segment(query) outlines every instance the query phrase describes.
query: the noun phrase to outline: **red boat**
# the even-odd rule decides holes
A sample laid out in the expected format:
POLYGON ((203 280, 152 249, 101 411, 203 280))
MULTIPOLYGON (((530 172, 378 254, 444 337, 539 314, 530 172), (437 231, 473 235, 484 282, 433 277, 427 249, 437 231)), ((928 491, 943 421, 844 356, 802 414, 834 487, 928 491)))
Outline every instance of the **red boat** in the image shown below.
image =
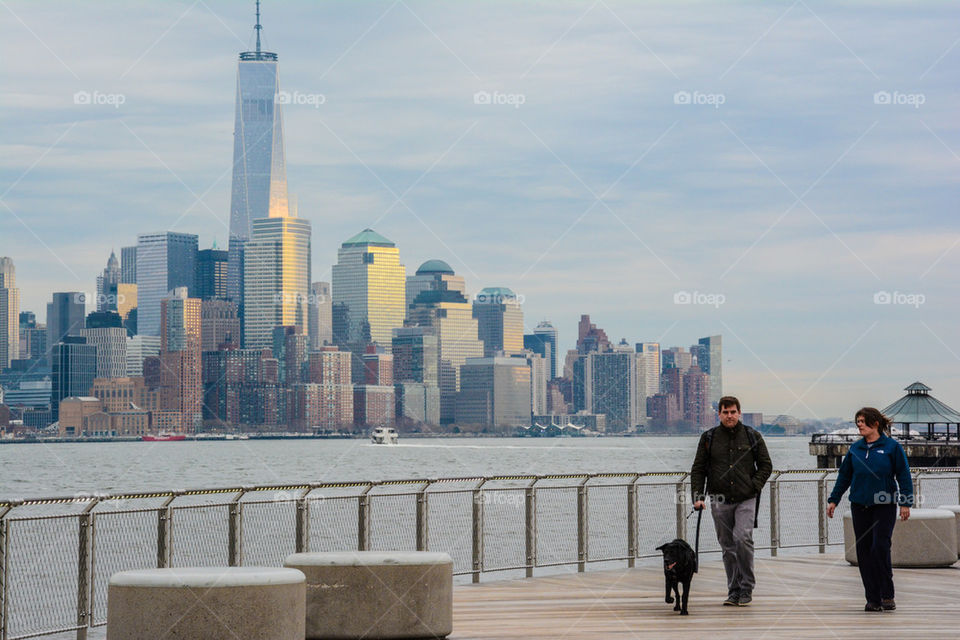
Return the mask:
POLYGON ((186 439, 186 434, 177 434, 162 432, 156 435, 145 435, 141 437, 143 441, 155 442, 174 441, 182 441, 186 439))

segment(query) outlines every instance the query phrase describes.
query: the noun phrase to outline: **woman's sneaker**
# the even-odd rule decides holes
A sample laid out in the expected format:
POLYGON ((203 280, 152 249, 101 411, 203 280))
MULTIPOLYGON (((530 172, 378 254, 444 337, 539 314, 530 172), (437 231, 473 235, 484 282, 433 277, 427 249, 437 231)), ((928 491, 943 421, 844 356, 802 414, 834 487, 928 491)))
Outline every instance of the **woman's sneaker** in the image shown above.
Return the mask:
POLYGON ((882 605, 877 603, 867 602, 864 608, 864 611, 869 612, 879 612, 883 611, 882 605))

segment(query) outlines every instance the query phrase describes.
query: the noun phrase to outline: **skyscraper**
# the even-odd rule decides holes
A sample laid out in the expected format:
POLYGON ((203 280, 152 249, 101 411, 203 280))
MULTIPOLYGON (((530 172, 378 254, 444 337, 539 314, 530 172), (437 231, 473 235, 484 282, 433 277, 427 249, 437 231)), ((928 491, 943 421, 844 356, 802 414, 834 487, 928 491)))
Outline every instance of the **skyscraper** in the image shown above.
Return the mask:
POLYGON ((644 365, 645 391, 645 395, 649 397, 657 394, 660 390, 661 359, 660 344, 655 342, 649 342, 645 343, 636 343, 636 352, 641 355, 644 365))
POLYGON ((272 329, 281 326, 296 326, 305 336, 308 330, 308 308, 311 264, 310 247, 311 226, 309 221, 288 215, 253 219, 253 232, 244 249, 243 331, 245 348, 259 349, 272 347, 272 329))
POLYGON ((276 97, 279 93, 277 54, 261 50, 261 31, 259 1, 256 16, 256 50, 240 52, 237 73, 229 249, 228 296, 242 305, 245 288, 244 246, 253 236, 253 220, 271 217, 286 217, 289 212, 281 107, 276 97))
POLYGON ((52 370, 51 409, 53 421, 58 419, 60 401, 67 397, 76 397, 89 396, 97 369, 97 346, 87 344, 86 337, 74 336, 64 336, 62 340, 53 346, 51 358, 52 370))
POLYGON ((483 357, 483 344, 478 338, 477 320, 473 317, 471 305, 459 291, 448 290, 422 291, 410 306, 410 322, 416 326, 432 328, 438 340, 438 372, 441 408, 441 423, 454 422, 457 397, 460 387, 460 368, 469 357, 483 357))
POLYGON ((116 311, 118 308, 118 286, 121 281, 121 267, 114 251, 111 251, 106 267, 102 273, 97 277, 97 288, 96 311, 116 311))
POLYGON ((332 332, 332 299, 329 282, 311 282, 308 312, 308 331, 311 349, 316 350, 325 345, 332 344, 333 339, 332 332))
POLYGON ((178 432, 190 432, 201 426, 203 395, 201 345, 201 299, 189 298, 187 287, 177 287, 172 296, 161 301, 161 393, 160 398, 161 410, 169 412, 171 422, 167 424, 178 432))
POLYGON ((20 346, 19 329, 20 323, 19 300, 19 290, 16 286, 15 267, 12 259, 8 257, 0 257, 0 370, 10 366, 12 360, 20 357, 20 346))
POLYGON ((67 335, 79 335, 79 330, 85 328, 85 304, 84 295, 79 292, 57 292, 52 295, 52 302, 47 304, 47 347, 49 351, 67 335))
POLYGON ((196 291, 192 295, 203 300, 218 299, 227 299, 228 251, 214 249, 199 250, 197 258, 196 291))
POLYGON ((137 280, 136 273, 137 246, 121 247, 121 275, 120 282, 126 284, 136 284, 137 280))
POLYGON ((137 257, 137 294, 138 300, 137 323, 138 333, 150 336, 159 336, 161 321, 161 300, 167 297, 172 290, 178 287, 195 288, 195 281, 198 235, 170 232, 138 234, 137 257))
POLYGON ((457 276, 452 268, 444 260, 432 259, 423 263, 417 270, 414 276, 407 277, 405 288, 407 305, 411 304, 422 291, 448 289, 458 291, 466 297, 465 282, 463 276, 457 276))
POLYGON ((722 395, 722 339, 720 335, 699 338, 698 342, 699 348, 698 363, 701 370, 709 376, 709 400, 712 405, 717 405, 722 395))
POLYGON ((479 292, 473 302, 473 317, 478 320, 478 335, 484 346, 484 356, 489 358, 499 355, 510 355, 523 353, 523 312, 517 296, 507 287, 487 287, 479 292))
POLYGON ((547 320, 539 322, 534 331, 534 335, 541 337, 542 341, 551 345, 551 350, 552 356, 548 357, 549 363, 549 371, 550 379, 557 378, 558 342, 558 330, 547 320))
POLYGON ((333 302, 336 307, 341 305, 341 314, 334 310, 334 333, 343 343, 351 345, 371 341, 386 347, 391 343, 392 329, 403 326, 405 314, 405 267, 400 262, 398 249, 392 241, 368 228, 345 241, 338 252, 338 263, 332 267, 333 302))

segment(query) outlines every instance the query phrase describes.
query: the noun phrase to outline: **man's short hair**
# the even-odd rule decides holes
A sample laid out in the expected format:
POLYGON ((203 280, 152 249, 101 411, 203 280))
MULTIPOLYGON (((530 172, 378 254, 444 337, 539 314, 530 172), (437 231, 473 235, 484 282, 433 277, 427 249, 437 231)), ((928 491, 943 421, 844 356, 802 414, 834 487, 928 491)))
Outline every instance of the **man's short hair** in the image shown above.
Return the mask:
POLYGON ((719 410, 723 410, 724 408, 732 406, 736 406, 738 412, 741 411, 741 407, 740 402, 737 397, 731 396, 725 396, 720 398, 718 405, 719 410))

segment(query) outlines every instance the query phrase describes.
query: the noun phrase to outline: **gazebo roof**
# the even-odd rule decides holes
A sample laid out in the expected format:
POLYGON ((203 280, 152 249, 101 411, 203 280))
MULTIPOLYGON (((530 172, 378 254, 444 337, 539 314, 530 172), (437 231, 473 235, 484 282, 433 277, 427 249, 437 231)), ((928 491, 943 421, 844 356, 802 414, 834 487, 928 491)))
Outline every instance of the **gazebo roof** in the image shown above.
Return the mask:
POLYGON ((960 413, 930 395, 931 388, 920 382, 916 382, 905 388, 907 394, 892 404, 883 409, 882 413, 891 419, 892 423, 909 424, 960 424, 960 413))

